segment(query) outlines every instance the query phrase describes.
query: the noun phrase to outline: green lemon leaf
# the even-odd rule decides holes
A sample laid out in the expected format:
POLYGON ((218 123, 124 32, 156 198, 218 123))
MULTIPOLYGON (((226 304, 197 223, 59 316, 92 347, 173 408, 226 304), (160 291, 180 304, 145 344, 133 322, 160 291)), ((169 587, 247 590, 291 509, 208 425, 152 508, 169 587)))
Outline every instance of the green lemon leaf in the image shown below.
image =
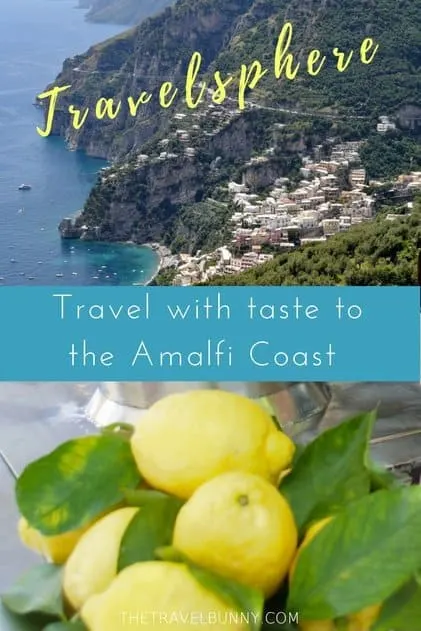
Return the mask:
POLYGON ((127 439, 130 439, 134 432, 134 426, 126 423, 113 423, 102 428, 101 431, 102 434, 109 435, 109 434, 114 435, 116 434, 127 439))
POLYGON ((168 494, 158 491, 151 489, 124 489, 124 496, 127 503, 132 506, 144 506, 151 503, 156 501, 161 502, 169 497, 168 494))
POLYGON ((160 560, 165 561, 177 563, 188 563, 188 559, 173 546, 163 546, 165 547, 160 547, 155 550, 155 557, 160 560))
POLYGON ((55 535, 82 527, 108 509, 119 504, 124 499, 124 489, 137 486, 140 480, 129 442, 116 435, 88 436, 65 442, 48 455, 28 465, 16 482, 16 500, 21 513, 27 520, 31 526, 45 535, 55 535))
POLYGON ((270 612, 264 616, 264 621, 260 631, 296 631, 300 628, 292 622, 289 621, 288 617, 288 613, 278 612, 270 612), (276 616, 278 616, 278 620, 277 622, 276 616), (285 620, 285 622, 282 621, 285 620))
POLYGON ((297 461, 290 474, 281 481, 280 490, 289 503, 294 513, 297 525, 301 532, 311 522, 331 514, 350 502, 370 492, 370 478, 366 465, 367 456, 372 429, 376 419, 376 411, 359 415, 323 433, 307 446, 297 461))
POLYGON ((296 466, 298 461, 305 451, 306 447, 304 444, 299 444, 295 443, 295 449, 293 459, 291 466, 291 468, 297 467, 296 466))
POLYGON ((44 564, 36 566, 19 579, 1 598, 4 605, 9 611, 21 615, 26 615, 32 613, 44 614, 63 618, 64 614, 62 596, 62 575, 63 567, 50 564, 44 564))
POLYGON ((405 483, 404 479, 399 477, 396 474, 368 458, 368 467, 370 478, 370 483, 371 491, 374 492, 378 490, 397 488, 403 486, 405 483))
POLYGON ((74 621, 66 622, 58 622, 47 625, 42 631, 88 631, 85 625, 79 620, 74 621))
MULTIPOLYGON (((238 612, 239 616, 243 617, 238 619, 247 622, 251 631, 259 631, 262 625, 262 621, 264 602, 264 595, 259 591, 240 584, 236 582, 219 576, 191 563, 187 563, 192 574, 201 585, 207 589, 219 595, 221 599, 238 612)), ((217 626, 222 627, 224 623, 223 619, 217 626)))
POLYGON ((157 548, 168 546, 172 540, 174 525, 177 515, 183 503, 178 498, 152 491, 142 491, 141 493, 144 499, 140 509, 131 521, 125 532, 120 545, 118 564, 118 572, 134 563, 156 559, 155 552, 157 548))
POLYGON ((51 622, 51 616, 47 616, 47 621, 45 614, 31 614, 26 616, 13 613, 0 603, 0 629, 3 631, 40 631, 49 619, 51 622))
POLYGON ((383 606, 378 619, 372 630, 374 631, 404 631, 421 631, 421 587, 417 581, 412 579, 386 601, 383 606))
POLYGON ((288 610, 300 612, 301 619, 308 620, 333 619, 362 609, 373 604, 382 602, 411 577, 421 565, 421 542, 419 536, 421 529, 421 487, 415 486, 378 491, 350 504, 334 517, 300 553, 291 584, 288 601, 288 610))

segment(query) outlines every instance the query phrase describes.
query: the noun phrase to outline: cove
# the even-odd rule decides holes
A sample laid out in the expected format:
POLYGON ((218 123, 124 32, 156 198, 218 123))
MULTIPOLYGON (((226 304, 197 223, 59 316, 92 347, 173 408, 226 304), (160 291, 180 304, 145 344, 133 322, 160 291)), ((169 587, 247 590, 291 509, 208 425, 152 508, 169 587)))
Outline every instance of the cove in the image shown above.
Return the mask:
POLYGON ((75 0, 15 0, 4 7, 0 22, 0 123, 1 133, 0 156, 2 229, 0 235, 0 286, 32 285, 57 287, 143 285, 149 282, 156 272, 159 261, 157 254, 151 249, 130 244, 61 240, 57 227, 64 217, 73 217, 82 207, 96 181, 98 170, 108 165, 103 160, 92 158, 81 152, 67 150, 63 139, 53 136, 45 140, 38 135, 36 128, 43 120, 43 111, 33 106, 35 96, 55 79, 65 59, 81 53, 97 42, 108 39, 122 30, 121 26, 85 22, 84 11, 74 9, 75 0), (17 190, 22 183, 30 184, 33 188, 27 192, 17 190), (48 16, 46 20, 39 19, 41 15, 48 16))

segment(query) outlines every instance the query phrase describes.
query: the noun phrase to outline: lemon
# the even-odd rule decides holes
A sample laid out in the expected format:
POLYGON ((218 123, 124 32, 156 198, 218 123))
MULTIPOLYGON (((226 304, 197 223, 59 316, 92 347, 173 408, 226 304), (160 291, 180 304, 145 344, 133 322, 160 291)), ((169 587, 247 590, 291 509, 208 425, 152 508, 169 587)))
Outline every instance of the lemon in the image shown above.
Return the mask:
POLYGON ((89 526, 84 527, 76 530, 53 536, 46 536, 30 526, 27 520, 22 516, 18 523, 18 534, 23 544, 30 549, 42 555, 50 562, 59 565, 65 563, 82 535, 86 532, 89 526))
POLYGON ((348 627, 347 631, 370 631, 370 630, 378 618, 382 605, 377 604, 366 608, 359 612, 348 617, 348 627))
POLYGON ((281 472, 279 476, 278 483, 279 484, 291 473, 292 469, 285 469, 285 470, 281 472))
MULTIPOLYGON (((370 630, 377 619, 382 605, 375 605, 365 608, 360 612, 347 617, 347 625, 345 628, 346 631, 370 631, 370 630)), ((311 621, 301 622, 299 627, 301 631, 337 631, 338 628, 335 624, 333 620, 323 620, 321 621, 311 621)))
POLYGON ((186 566, 182 564, 159 561, 151 561, 132 565, 122 571, 112 582, 106 591, 89 599, 82 608, 81 617, 89 631, 126 631, 131 628, 147 630, 152 628, 174 626, 180 631, 198 627, 208 629, 234 631, 248 631, 247 616, 236 611, 228 605, 215 593, 207 589, 197 582, 186 566))
POLYGON ((89 597, 102 591, 107 588, 117 573, 117 568, 120 544, 122 538, 128 525, 140 508, 126 507, 112 512, 95 523, 79 540, 65 565, 63 581, 63 589, 65 597, 74 610, 78 611, 89 597))
POLYGON ((242 472, 229 472, 214 478, 201 486, 181 508, 176 519, 173 536, 173 546, 192 561, 223 576, 260 590, 267 596, 274 594, 286 575, 295 554, 297 543, 297 531, 292 512, 287 502, 275 487, 259 476, 242 472))
POLYGON ((299 555, 304 548, 310 543, 323 528, 328 523, 334 518, 331 515, 314 523, 309 527, 299 548, 298 549, 292 564, 289 570, 289 580, 292 580, 293 574, 295 570, 299 555))
MULTIPOLYGON (((347 624, 346 631, 369 631, 374 623, 377 619, 382 605, 376 604, 365 608, 359 612, 347 616, 347 624)), ((301 544, 298 550, 290 570, 290 580, 292 580, 293 575, 299 555, 303 548, 307 546, 317 535, 334 517, 329 516, 316 522, 309 527, 301 544)), ((300 622, 300 627, 301 631, 334 631, 337 629, 333 620, 323 620, 319 621, 304 621, 300 622)))
POLYGON ((189 498, 198 487, 208 480, 224 472, 238 470, 256 474, 276 484, 282 471, 290 467, 296 446, 274 423, 270 415, 257 403, 238 394, 217 390, 197 390, 167 396, 156 403, 137 422, 131 441, 132 450, 140 472, 147 482, 155 488, 185 499, 189 498))

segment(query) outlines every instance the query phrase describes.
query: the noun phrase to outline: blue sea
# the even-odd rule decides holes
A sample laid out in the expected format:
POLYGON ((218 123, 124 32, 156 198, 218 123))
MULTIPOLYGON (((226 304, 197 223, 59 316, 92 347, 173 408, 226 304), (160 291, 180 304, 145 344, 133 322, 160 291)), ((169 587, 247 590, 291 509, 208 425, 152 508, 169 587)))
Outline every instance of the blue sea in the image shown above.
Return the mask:
POLYGON ((76 8, 77 0, 13 0, 2 5, 0 25, 0 285, 123 285, 148 282, 156 269, 159 257, 150 249, 127 245, 117 245, 61 240, 57 228, 62 217, 73 215, 81 209, 95 181, 98 170, 107 164, 103 161, 87 157, 82 152, 68 152, 62 139, 51 137, 46 139, 39 136, 36 130, 37 125, 43 126, 42 113, 33 105, 35 98, 57 75, 65 58, 85 51, 92 45, 118 33, 122 28, 114 25, 99 25, 87 23, 82 10, 76 8), (18 187, 23 183, 31 185, 31 190, 19 192, 18 187))

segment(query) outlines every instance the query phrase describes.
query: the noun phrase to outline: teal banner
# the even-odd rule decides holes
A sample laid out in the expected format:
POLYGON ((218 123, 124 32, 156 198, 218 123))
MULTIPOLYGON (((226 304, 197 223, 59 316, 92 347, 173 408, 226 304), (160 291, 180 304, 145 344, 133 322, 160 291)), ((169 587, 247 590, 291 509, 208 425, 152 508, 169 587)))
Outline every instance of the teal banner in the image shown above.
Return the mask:
POLYGON ((143 287, 91 288, 8 287, 0 289, 1 307, 1 339, 0 380, 15 381, 201 381, 420 381, 420 297, 418 287, 335 287, 143 287))

